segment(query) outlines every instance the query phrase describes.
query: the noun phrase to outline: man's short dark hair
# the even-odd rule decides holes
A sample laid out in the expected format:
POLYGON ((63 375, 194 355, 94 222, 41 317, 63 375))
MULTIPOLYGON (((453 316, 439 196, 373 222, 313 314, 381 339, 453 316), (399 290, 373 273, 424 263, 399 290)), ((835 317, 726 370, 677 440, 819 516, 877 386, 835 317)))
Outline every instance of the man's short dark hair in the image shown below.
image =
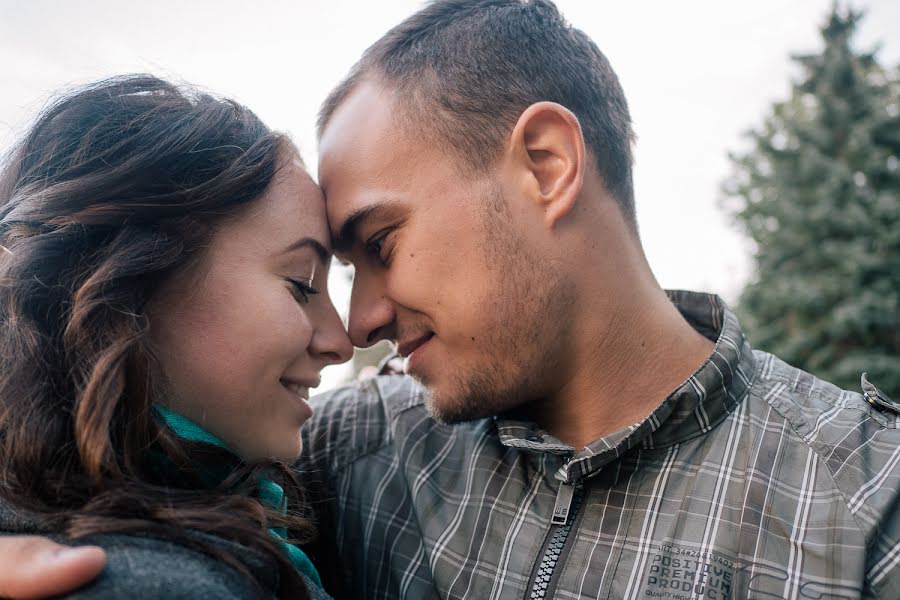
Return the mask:
POLYGON ((609 191, 616 197, 627 220, 635 226, 632 174, 632 133, 630 116, 623 91, 608 61, 586 34, 568 24, 550 0, 435 0, 390 30, 366 51, 347 77, 331 93, 320 110, 318 126, 320 136, 337 108, 363 79, 370 77, 388 86, 401 100, 405 111, 422 129, 430 130, 459 154, 465 166, 481 172, 494 162, 522 112, 534 102, 551 101, 563 105, 577 115, 588 148, 609 191))

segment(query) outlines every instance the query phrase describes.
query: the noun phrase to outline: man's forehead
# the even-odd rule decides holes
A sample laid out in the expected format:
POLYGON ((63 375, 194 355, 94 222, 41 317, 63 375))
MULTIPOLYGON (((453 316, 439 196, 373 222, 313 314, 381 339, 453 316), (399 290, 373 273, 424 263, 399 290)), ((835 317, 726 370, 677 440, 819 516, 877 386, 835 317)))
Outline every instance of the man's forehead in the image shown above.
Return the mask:
POLYGON ((446 158, 426 138, 422 125, 405 116, 406 110, 395 94, 375 82, 363 81, 336 108, 319 138, 319 182, 326 194, 336 187, 343 188, 345 183, 362 184, 366 187, 383 186, 391 189, 403 185, 417 172, 435 167, 446 158))
POLYGON ((395 153, 397 149, 384 147, 390 144, 397 129, 392 113, 393 102, 389 95, 379 87, 364 80, 347 96, 335 110, 322 132, 319 142, 319 182, 324 187, 331 185, 333 174, 345 171, 350 168, 365 169, 368 164, 395 153))
POLYGON ((362 217, 395 217, 397 212, 404 211, 408 214, 414 207, 435 196, 432 192, 448 175, 446 156, 396 116, 398 108, 393 94, 376 83, 364 81, 337 107, 322 132, 319 148, 319 181, 324 193, 330 230, 335 241, 337 251, 349 241, 345 235, 357 232, 347 225, 352 221, 363 223, 362 217))
POLYGON ((432 178, 428 176, 428 166, 414 159, 415 150, 399 143, 384 143, 373 147, 372 151, 364 152, 359 145, 349 144, 345 147, 335 144, 321 154, 319 177, 325 200, 325 206, 330 229, 333 236, 337 236, 347 220, 356 214, 376 206, 408 203, 426 191, 432 178))

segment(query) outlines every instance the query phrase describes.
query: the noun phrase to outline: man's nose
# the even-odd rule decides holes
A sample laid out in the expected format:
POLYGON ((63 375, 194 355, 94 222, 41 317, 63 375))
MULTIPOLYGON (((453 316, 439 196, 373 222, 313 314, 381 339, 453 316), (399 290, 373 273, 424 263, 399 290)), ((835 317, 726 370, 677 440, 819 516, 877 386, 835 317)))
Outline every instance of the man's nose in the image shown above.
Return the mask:
POLYGON ((395 310, 393 304, 378 286, 357 277, 353 284, 348 322, 348 331, 353 345, 362 348, 370 347, 382 339, 392 339, 395 323, 395 310))

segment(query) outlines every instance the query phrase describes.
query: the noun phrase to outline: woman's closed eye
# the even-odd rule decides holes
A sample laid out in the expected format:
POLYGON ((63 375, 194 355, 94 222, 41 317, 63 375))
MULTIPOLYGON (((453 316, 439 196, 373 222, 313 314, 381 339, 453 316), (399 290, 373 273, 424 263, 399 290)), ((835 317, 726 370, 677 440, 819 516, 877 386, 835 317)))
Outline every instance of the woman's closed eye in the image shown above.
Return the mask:
POLYGON ((307 304, 311 295, 319 294, 319 290, 311 285, 312 279, 286 278, 291 287, 292 293, 297 301, 302 304, 307 304))

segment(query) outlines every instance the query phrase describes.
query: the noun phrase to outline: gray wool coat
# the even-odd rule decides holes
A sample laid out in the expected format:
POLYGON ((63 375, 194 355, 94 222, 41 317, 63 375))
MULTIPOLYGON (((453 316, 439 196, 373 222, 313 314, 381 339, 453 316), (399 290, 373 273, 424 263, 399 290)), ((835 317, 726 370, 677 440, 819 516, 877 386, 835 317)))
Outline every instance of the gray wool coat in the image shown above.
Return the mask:
MULTIPOLYGON (((240 600, 275 599, 278 582, 278 571, 274 563, 253 551, 226 540, 198 532, 197 537, 232 550, 238 549, 237 555, 246 557, 245 563, 263 591, 262 595, 247 578, 230 567, 204 554, 175 543, 136 535, 98 535, 73 542, 42 526, 34 516, 14 509, 0 500, 0 535, 14 535, 33 534, 47 535, 60 542, 72 545, 98 545, 107 551, 107 563, 105 569, 95 581, 80 589, 60 597, 71 600, 103 600, 124 599, 159 600, 240 600)), ((330 600, 330 596, 304 577, 313 600, 330 600)))

